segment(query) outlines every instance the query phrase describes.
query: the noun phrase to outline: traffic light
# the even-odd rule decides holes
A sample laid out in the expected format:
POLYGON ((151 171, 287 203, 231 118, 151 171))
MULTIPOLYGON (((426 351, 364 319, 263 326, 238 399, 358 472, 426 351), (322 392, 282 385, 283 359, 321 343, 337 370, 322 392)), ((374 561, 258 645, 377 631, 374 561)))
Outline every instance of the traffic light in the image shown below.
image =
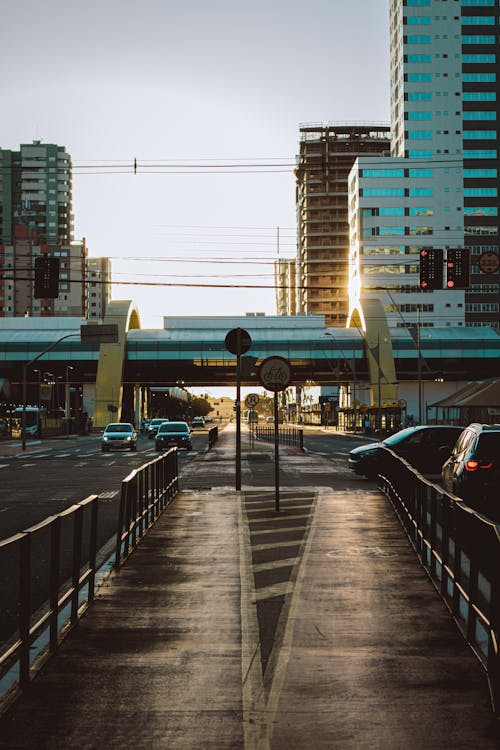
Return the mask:
POLYGON ((468 289, 470 284, 470 250, 467 248, 452 248, 447 250, 446 265, 446 287, 450 289, 468 289))
POLYGON ((34 298, 39 299, 56 299, 59 295, 59 276, 60 258, 46 255, 42 255, 35 258, 34 268, 35 272, 34 281, 34 298))
POLYGON ((439 248, 429 248, 420 250, 420 287, 423 289, 442 289, 443 285, 443 250, 439 248))

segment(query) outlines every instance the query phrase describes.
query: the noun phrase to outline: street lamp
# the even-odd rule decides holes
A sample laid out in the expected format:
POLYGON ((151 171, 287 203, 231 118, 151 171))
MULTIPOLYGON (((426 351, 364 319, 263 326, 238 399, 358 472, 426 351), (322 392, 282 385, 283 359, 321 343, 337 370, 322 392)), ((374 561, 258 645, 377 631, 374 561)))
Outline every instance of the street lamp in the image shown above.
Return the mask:
POLYGON ((66 365, 65 370, 66 370, 65 387, 65 405, 66 435, 69 435, 70 411, 70 398, 69 375, 69 371, 74 370, 74 366, 66 365))

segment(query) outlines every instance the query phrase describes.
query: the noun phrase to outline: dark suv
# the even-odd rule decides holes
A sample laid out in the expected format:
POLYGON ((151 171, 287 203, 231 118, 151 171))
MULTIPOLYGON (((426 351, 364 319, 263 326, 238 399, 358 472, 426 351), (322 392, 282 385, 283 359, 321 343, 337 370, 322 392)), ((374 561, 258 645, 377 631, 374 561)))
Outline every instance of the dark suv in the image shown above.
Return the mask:
POLYGON ((500 424, 489 425, 473 423, 464 430, 458 439, 449 458, 444 464, 442 470, 442 481, 444 489, 466 501, 470 506, 491 516, 500 517, 499 491, 500 475, 500 424))

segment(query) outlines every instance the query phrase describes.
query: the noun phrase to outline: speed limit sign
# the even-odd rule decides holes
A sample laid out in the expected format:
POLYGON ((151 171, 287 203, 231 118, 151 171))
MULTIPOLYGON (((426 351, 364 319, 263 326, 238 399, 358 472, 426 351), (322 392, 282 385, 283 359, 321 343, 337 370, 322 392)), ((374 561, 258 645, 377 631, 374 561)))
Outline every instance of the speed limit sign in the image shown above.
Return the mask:
POLYGON ((258 394, 253 393, 246 395, 245 401, 245 405, 250 409, 255 407, 259 402, 259 398, 258 394))

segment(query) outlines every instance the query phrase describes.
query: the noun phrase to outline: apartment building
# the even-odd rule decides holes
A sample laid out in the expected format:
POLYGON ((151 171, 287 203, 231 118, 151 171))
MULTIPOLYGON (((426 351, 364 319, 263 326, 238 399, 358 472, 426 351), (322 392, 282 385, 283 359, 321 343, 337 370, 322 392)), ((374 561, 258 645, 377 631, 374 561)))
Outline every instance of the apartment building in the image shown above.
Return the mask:
POLYGON ((297 247, 296 265, 297 313, 316 313, 324 315, 328 326, 345 327, 349 307, 348 283, 349 267, 348 176, 357 156, 378 156, 390 153, 389 127, 385 125, 327 124, 323 125, 305 125, 300 128, 300 146, 296 171, 297 247))
POLYGON ((485 253, 499 254, 498 217, 499 198, 498 156, 499 152, 498 115, 498 57, 500 10, 498 0, 391 0, 390 13, 392 155, 419 160, 423 168, 431 169, 435 177, 452 166, 448 160, 453 159, 457 168, 462 168, 464 244, 471 252, 471 284, 465 295, 465 325, 500 327, 499 293, 500 289, 500 274, 482 272, 479 260, 485 253))
POLYGON ((413 159, 397 158, 373 159, 359 158, 351 171, 349 187, 350 253, 350 314, 363 323, 363 297, 367 295, 379 298, 390 327, 431 326, 465 326, 465 290, 440 289, 435 291, 420 289, 420 251, 438 248, 462 248, 464 239, 463 212, 463 173, 453 157, 442 157, 437 169, 413 159))
POLYGON ((294 259, 287 259, 283 258, 274 262, 274 271, 276 295, 276 307, 277 315, 283 316, 292 315, 296 315, 297 311, 296 276, 296 263, 294 259))
POLYGON ((108 304, 111 299, 111 263, 109 258, 105 257, 99 258, 88 258, 87 289, 87 318, 92 319, 103 320, 105 316, 108 304))

